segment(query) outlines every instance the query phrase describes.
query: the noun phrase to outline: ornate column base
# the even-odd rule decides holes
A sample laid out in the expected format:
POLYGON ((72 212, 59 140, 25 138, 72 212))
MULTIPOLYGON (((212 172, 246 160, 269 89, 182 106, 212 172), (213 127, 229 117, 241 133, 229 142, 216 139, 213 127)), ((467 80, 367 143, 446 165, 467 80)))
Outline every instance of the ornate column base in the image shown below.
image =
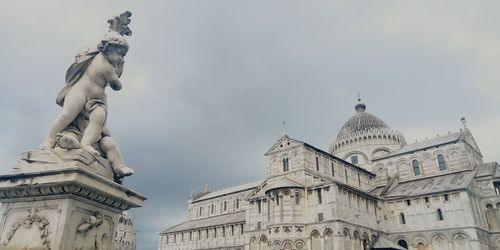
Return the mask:
POLYGON ((98 167, 108 168, 107 164, 96 164, 100 161, 84 164, 88 167, 82 166, 82 162, 75 164, 75 159, 56 164, 52 167, 41 168, 40 162, 27 161, 22 159, 14 168, 14 174, 0 176, 0 200, 1 204, 0 237, 0 249, 26 249, 34 250, 49 249, 53 250, 86 249, 112 249, 118 217, 121 212, 130 208, 142 206, 146 197, 110 180, 110 176, 105 177, 97 174, 87 166, 94 164, 98 167), (28 168, 33 165, 32 171, 28 168))

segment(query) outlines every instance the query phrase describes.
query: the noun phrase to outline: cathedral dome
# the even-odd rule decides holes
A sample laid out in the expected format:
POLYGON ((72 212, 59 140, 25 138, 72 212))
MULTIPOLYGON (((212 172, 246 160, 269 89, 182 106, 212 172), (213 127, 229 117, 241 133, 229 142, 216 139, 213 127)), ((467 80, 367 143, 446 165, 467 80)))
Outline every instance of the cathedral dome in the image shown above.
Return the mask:
MULTIPOLYGON (((337 136, 337 139, 348 138, 352 137, 361 132, 369 130, 378 129, 389 129, 385 122, 373 115, 367 112, 365 112, 365 108, 356 108, 357 113, 348 120, 343 126, 337 136)), ((355 107, 357 107, 361 104, 359 104, 355 107)))
POLYGON ((355 143, 369 141, 373 139, 377 140, 381 139, 391 141, 397 144, 403 145, 406 144, 404 136, 398 131, 391 129, 386 123, 376 116, 365 111, 367 106, 358 99, 358 103, 355 105, 356 114, 347 120, 340 130, 331 146, 331 151, 332 153, 345 146, 355 143))

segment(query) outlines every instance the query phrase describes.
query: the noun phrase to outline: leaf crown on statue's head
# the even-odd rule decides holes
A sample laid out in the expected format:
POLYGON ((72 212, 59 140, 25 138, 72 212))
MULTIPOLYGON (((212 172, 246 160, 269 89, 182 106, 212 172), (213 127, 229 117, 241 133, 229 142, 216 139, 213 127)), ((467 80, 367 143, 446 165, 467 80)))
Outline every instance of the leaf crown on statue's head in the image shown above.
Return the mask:
POLYGON ((102 52, 105 52, 108 46, 121 47, 125 49, 125 53, 128 51, 129 47, 128 43, 123 36, 131 36, 132 32, 128 26, 131 20, 130 21, 131 12, 127 11, 117 16, 116 16, 108 20, 110 30, 106 33, 97 46, 98 50, 102 52))

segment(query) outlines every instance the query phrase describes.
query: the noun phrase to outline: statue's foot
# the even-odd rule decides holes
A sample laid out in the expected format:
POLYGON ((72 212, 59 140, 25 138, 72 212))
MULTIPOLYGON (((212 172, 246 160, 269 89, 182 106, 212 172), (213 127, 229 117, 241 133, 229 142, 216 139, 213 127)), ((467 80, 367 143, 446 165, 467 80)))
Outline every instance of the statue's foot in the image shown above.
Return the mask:
POLYGON ((114 170, 117 177, 122 177, 129 176, 133 174, 134 174, 134 170, 130 168, 125 166, 126 165, 121 164, 116 168, 114 170))
POLYGON ((58 141, 58 146, 65 149, 76 149, 81 147, 80 142, 73 136, 66 134, 67 135, 63 135, 58 141))
POLYGON ((83 149, 91 153, 92 154, 97 155, 99 156, 100 154, 96 149, 91 146, 87 145, 85 145, 81 147, 83 149))
POLYGON ((49 139, 47 138, 43 143, 39 145, 38 149, 42 150, 46 150, 54 148, 55 144, 55 140, 49 139))

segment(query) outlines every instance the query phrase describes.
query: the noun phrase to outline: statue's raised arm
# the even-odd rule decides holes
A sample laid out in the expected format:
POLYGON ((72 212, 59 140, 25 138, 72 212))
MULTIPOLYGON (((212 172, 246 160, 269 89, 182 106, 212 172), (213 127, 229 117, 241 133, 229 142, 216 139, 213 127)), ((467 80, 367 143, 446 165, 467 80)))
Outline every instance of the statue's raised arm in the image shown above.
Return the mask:
POLYGON ((129 46, 124 36, 130 36, 132 32, 129 27, 131 13, 127 11, 108 20, 109 30, 97 45, 96 49, 87 49, 77 54, 75 61, 66 72, 66 84, 57 96, 56 103, 62 106, 62 110, 50 130, 46 139, 38 148, 47 150, 57 147, 67 149, 74 149, 81 148, 95 154, 99 154, 108 159, 117 177, 127 176, 133 174, 133 170, 125 166, 120 152, 116 144, 111 138, 109 132, 106 128, 107 110, 107 103, 105 89, 108 85, 114 90, 119 91, 123 86, 119 79, 123 71, 124 57, 128 51, 129 46))

